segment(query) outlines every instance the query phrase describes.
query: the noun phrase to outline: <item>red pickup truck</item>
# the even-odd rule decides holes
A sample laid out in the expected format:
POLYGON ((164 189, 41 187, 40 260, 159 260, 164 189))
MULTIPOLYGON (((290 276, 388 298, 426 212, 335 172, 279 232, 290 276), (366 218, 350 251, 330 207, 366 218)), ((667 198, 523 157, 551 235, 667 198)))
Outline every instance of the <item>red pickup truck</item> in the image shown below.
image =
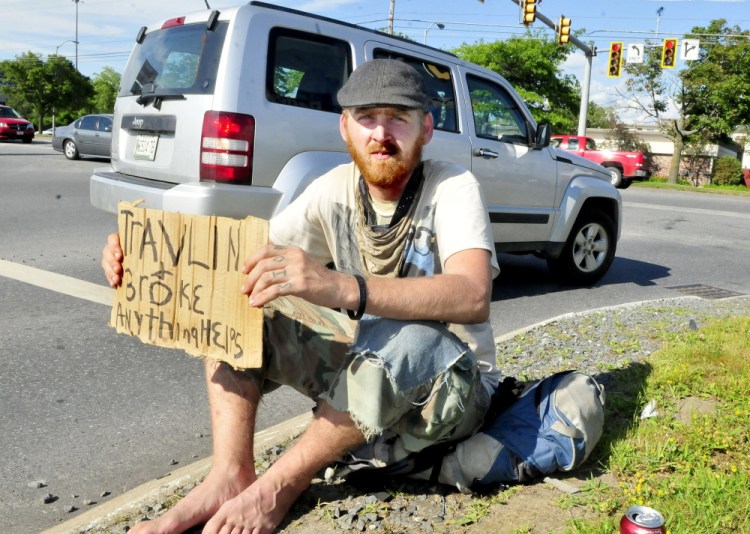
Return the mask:
POLYGON ((651 176, 650 161, 643 152, 633 152, 606 150, 598 150, 595 142, 592 138, 574 135, 560 135, 551 137, 552 146, 571 152, 604 166, 610 171, 612 186, 623 189, 631 185, 632 180, 647 179, 651 176))

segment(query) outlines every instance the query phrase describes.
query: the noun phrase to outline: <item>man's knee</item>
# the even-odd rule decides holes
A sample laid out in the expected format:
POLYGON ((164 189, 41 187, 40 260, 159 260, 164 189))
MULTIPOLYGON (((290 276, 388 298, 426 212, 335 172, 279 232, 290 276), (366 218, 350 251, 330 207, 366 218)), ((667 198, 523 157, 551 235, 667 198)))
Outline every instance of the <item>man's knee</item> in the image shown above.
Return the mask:
MULTIPOLYGON (((490 398, 481 383, 481 375, 476 357, 466 346, 440 328, 412 323, 392 334, 388 343, 381 343, 387 337, 382 330, 376 336, 363 338, 361 333, 353 349, 361 352, 353 353, 346 368, 341 371, 324 397, 338 410, 348 411, 369 441, 388 430, 400 435, 409 450, 419 450, 431 444, 468 435, 480 426, 490 398)), ((372 324, 373 329, 383 326, 372 324)))

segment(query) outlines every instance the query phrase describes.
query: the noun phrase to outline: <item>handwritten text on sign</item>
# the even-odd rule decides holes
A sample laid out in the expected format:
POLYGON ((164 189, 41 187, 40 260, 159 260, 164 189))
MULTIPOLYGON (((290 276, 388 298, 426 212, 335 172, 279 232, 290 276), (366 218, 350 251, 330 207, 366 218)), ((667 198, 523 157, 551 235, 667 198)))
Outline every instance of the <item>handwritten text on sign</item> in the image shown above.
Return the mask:
POLYGON ((239 291, 244 276, 240 270, 248 254, 267 243, 267 221, 251 217, 241 220, 212 216, 189 215, 141 208, 129 203, 121 203, 118 207, 118 224, 121 243, 125 256, 123 263, 123 283, 116 291, 110 322, 117 331, 135 336, 147 343, 165 347, 180 348, 193 355, 226 361, 236 368, 252 368, 261 366, 263 311, 248 305, 247 300, 239 291))

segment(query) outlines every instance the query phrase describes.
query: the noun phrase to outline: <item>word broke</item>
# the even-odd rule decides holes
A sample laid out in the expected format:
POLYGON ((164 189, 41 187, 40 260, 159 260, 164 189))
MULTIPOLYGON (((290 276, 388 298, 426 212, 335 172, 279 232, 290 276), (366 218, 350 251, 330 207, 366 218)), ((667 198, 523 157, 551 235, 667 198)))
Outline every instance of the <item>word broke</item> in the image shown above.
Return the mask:
POLYGON ((212 216, 190 215, 143 208, 125 202, 118 204, 118 228, 124 255, 122 284, 116 289, 110 322, 116 331, 137 337, 143 342, 159 346, 181 349, 192 355, 225 361, 236 368, 258 368, 262 361, 262 310, 249 306, 245 298, 239 291, 244 276, 241 269, 245 258, 253 251, 267 243, 268 221, 251 217, 241 220, 212 216))

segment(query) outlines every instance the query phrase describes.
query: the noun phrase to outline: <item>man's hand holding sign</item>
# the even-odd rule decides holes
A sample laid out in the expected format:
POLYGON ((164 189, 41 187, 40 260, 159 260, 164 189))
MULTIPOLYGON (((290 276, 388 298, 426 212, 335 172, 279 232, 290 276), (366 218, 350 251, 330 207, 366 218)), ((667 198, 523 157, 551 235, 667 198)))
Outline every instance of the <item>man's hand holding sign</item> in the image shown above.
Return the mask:
MULTIPOLYGON (((120 203, 118 221, 120 240, 116 254, 124 254, 121 267, 114 258, 103 260, 110 283, 117 287, 109 324, 119 332, 138 337, 145 343, 181 349, 192 355, 226 362, 236 369, 259 368, 262 363, 262 336, 263 306, 270 303, 276 310, 307 323, 327 325, 326 317, 307 309, 305 301, 287 296, 295 294, 326 304, 325 276, 343 276, 321 266, 315 271, 300 249, 268 246, 268 221, 251 217, 241 220, 211 216, 188 215, 141 208, 129 203, 120 203), (242 296, 243 292, 249 294, 250 302, 242 296)), ((332 336, 341 336, 346 340, 351 338, 351 326, 333 314, 332 336)))

